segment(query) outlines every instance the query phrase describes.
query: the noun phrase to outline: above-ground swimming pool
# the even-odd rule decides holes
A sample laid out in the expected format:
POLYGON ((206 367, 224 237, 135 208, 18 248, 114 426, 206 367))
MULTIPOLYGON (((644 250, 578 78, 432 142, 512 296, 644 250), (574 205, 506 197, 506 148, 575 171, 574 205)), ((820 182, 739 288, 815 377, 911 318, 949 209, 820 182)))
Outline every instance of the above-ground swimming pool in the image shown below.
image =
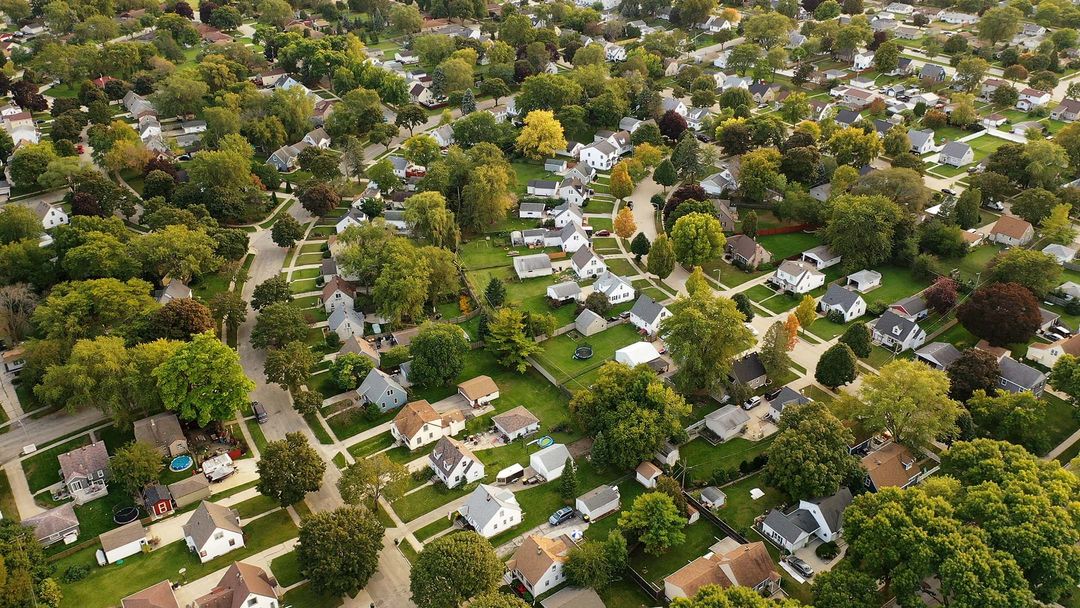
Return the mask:
POLYGON ((554 439, 550 436, 545 436, 537 439, 537 445, 541 448, 545 448, 550 446, 555 443, 554 439))
POLYGON ((171 472, 178 472, 186 470, 192 467, 193 463, 193 460, 191 456, 186 454, 175 457, 170 463, 169 468, 171 472))

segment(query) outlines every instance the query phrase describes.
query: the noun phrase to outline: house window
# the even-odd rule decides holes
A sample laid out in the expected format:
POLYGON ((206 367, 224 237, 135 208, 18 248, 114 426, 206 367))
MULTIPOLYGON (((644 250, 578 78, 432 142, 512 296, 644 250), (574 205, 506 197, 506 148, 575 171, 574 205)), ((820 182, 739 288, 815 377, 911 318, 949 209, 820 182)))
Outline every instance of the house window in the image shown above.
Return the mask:
POLYGON ((236 540, 234 539, 230 539, 228 544, 229 544, 230 547, 235 546, 236 542, 236 540))
POLYGON ((248 599, 247 604, 249 606, 254 606, 257 602, 257 598, 253 597, 248 599))
POLYGON ((219 539, 223 537, 223 533, 219 531, 217 533, 216 531, 213 537, 215 539, 219 539))

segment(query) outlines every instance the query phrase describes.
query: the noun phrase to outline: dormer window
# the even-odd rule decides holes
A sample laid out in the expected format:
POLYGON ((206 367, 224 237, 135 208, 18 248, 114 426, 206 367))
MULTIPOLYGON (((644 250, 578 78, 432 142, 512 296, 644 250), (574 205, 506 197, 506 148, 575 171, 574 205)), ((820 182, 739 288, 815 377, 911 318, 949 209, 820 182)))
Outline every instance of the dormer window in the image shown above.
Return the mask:
POLYGON ((892 333, 898 337, 901 333, 901 328, 898 326, 894 326, 892 330, 892 333))

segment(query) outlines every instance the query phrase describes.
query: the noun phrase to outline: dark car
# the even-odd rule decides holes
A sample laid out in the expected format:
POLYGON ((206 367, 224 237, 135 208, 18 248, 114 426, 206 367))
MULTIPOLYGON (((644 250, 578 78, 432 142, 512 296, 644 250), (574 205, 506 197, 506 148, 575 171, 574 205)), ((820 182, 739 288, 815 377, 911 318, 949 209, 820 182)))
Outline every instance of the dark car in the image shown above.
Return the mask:
POLYGON ((770 401, 780 394, 782 389, 777 389, 766 392, 764 395, 765 400, 770 401))
POLYGON ((610 236, 611 232, 607 230, 600 230, 595 233, 595 236, 600 237, 606 237, 610 236))
POLYGON ((955 191, 949 188, 944 188, 940 191, 944 194, 952 196, 956 196, 957 195, 955 191))
POLYGON ((574 513, 574 508, 567 506, 558 510, 549 517, 549 525, 556 526, 567 521, 573 517, 574 513))
POLYGON ((813 577, 814 572, 810 565, 796 556, 789 556, 787 559, 789 565, 805 578, 813 577))

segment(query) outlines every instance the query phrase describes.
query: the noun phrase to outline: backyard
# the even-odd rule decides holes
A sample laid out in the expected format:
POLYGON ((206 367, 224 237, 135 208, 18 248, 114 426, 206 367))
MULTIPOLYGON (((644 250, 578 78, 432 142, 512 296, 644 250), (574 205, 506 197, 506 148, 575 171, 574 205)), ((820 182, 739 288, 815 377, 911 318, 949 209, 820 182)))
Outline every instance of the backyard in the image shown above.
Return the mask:
POLYGON ((635 327, 627 323, 623 323, 587 337, 575 331, 542 342, 543 352, 537 355, 538 362, 562 384, 613 359, 615 350, 641 340, 635 327), (576 349, 586 344, 592 346, 593 354, 590 359, 577 359, 573 357, 576 349))

